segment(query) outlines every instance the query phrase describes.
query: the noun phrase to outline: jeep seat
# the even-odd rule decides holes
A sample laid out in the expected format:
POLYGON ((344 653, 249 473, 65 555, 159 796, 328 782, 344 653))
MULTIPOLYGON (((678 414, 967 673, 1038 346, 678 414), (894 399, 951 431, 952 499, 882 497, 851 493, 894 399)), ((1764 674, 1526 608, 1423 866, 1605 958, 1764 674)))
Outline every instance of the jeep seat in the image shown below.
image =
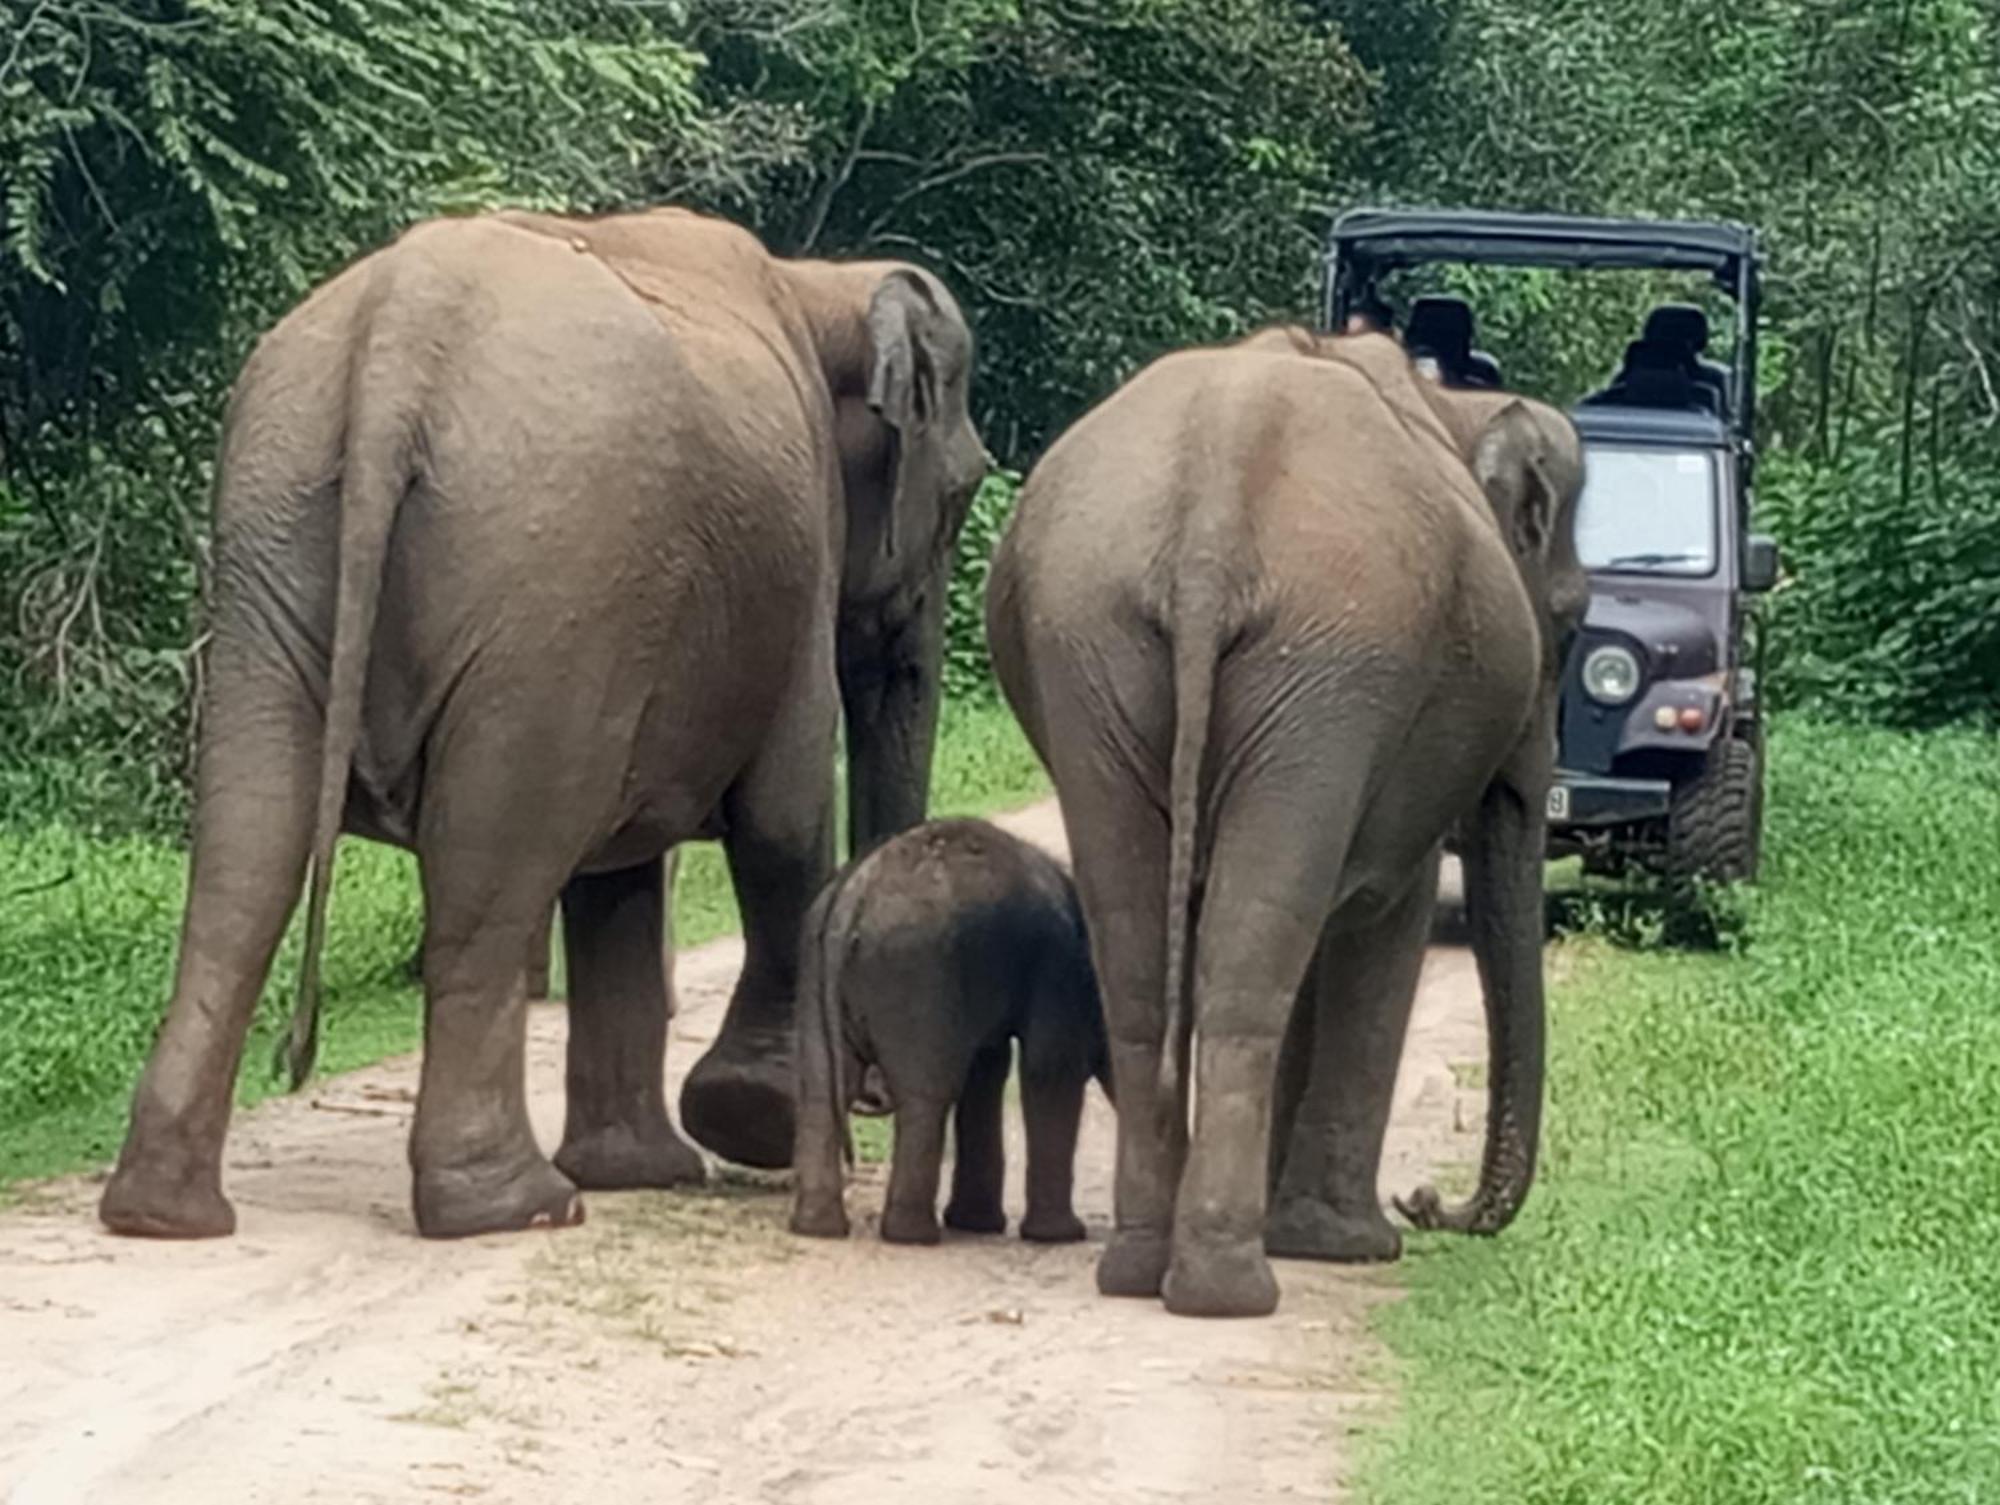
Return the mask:
POLYGON ((1608 387, 1583 399, 1579 406, 1622 406, 1702 411, 1721 416, 1721 394, 1698 380, 1693 356, 1683 345, 1662 340, 1641 339, 1628 344, 1620 370, 1608 387))
POLYGON ((1455 387, 1499 386, 1499 367, 1491 356, 1472 350, 1474 323, 1470 306, 1461 298, 1446 296, 1424 296, 1413 301, 1405 326, 1404 344, 1412 360, 1428 358, 1436 363, 1443 385, 1455 387))
POLYGON ((1642 330, 1642 339, 1679 345, 1686 349, 1693 364, 1695 380, 1716 393, 1718 411, 1727 406, 1730 376, 1727 368, 1720 363, 1703 358, 1710 338, 1708 319, 1700 308, 1690 304, 1670 303, 1657 306, 1648 316, 1642 330))

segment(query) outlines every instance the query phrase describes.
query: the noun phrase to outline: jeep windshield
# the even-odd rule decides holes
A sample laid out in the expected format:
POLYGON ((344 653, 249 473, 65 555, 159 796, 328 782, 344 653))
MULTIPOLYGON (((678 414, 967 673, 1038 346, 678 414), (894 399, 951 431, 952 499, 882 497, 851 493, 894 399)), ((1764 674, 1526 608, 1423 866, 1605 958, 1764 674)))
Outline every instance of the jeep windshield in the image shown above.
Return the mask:
POLYGON ((1716 482, 1714 457, 1708 452, 1594 443, 1587 448, 1585 486, 1577 506, 1575 539, 1579 562, 1587 569, 1700 576, 1712 573, 1716 563, 1716 482))

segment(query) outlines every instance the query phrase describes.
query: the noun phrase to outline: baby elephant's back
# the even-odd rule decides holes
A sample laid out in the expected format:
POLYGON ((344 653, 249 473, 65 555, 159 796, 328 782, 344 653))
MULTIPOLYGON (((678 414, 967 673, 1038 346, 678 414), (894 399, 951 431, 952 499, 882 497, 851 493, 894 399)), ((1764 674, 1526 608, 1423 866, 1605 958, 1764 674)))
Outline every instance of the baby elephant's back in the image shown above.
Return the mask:
POLYGON ((946 996, 934 1002, 970 1013, 964 1024, 982 1035, 1028 1032, 1029 1014, 1038 1011, 1094 1014, 1097 1007, 1080 907, 1067 873, 1044 852, 982 820, 949 820, 928 823, 896 836, 864 860, 856 921, 874 961, 903 971, 913 984, 920 973, 931 972, 946 996))

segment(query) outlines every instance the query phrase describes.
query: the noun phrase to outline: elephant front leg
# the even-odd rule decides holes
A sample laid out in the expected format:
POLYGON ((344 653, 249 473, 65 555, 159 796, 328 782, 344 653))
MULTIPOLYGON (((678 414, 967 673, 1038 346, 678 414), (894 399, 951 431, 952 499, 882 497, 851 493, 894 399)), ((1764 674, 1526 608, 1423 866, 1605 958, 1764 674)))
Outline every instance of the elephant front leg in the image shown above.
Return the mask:
POLYGON ((693 1139, 726 1160, 762 1169, 782 1169, 791 1164, 796 1130, 793 1023, 803 917, 833 871, 832 781, 835 723, 830 682, 824 695, 794 709, 787 727, 724 802, 727 856, 742 919, 746 959, 721 1029, 684 1082, 680 1101, 682 1124, 693 1139))
POLYGON ((663 1087, 668 1005, 664 950, 665 863, 658 859, 621 872, 574 877, 565 888, 562 903, 569 981, 566 1130, 554 1164, 581 1188, 612 1189, 699 1184, 706 1176, 701 1157, 677 1135, 668 1118, 663 1087))
POLYGON ((1286 1061, 1285 1070, 1304 1072, 1304 1089, 1293 1115, 1276 1126, 1288 1139, 1267 1225, 1266 1248, 1273 1256, 1343 1262, 1391 1261, 1401 1254, 1401 1236, 1384 1214, 1377 1189, 1380 1160, 1407 1028, 1435 905, 1437 862, 1433 855, 1394 909, 1352 930, 1326 936, 1300 1004, 1315 1011, 1311 1029, 1296 1032, 1307 1053, 1303 1061, 1286 1061))

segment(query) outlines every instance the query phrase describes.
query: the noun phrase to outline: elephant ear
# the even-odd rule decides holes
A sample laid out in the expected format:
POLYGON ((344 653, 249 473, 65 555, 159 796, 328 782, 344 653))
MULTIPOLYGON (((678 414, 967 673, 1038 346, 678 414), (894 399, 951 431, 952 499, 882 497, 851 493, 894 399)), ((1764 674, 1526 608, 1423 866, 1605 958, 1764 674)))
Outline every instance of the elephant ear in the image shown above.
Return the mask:
POLYGON ((893 477, 884 528, 885 552, 893 559, 899 550, 899 533, 917 520, 910 515, 925 493, 925 477, 937 467, 936 445, 944 313, 922 276, 901 268, 886 275, 871 296, 866 323, 873 353, 867 400, 869 407, 886 425, 891 437, 893 477))
POLYGON ((1516 399, 1507 403, 1480 431, 1474 445, 1471 467, 1493 510, 1507 544, 1529 584, 1559 627, 1580 620, 1588 600, 1588 581, 1576 558, 1573 534, 1575 504, 1583 483, 1582 445, 1565 419, 1516 399))
POLYGON ((1527 405, 1517 400, 1507 404, 1480 432, 1474 448, 1472 468, 1497 517, 1510 549, 1523 564, 1546 563, 1555 535, 1562 498, 1549 472, 1540 424, 1527 405))

